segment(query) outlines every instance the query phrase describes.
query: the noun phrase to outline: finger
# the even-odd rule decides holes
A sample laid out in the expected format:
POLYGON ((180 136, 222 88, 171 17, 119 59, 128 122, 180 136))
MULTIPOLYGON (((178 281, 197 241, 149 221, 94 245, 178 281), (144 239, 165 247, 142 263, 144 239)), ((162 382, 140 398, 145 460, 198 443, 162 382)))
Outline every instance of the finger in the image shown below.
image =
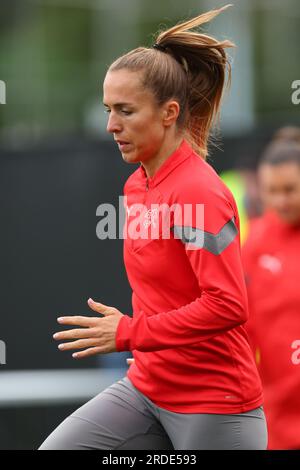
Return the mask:
POLYGON ((58 332, 53 335, 53 338, 56 340, 75 339, 82 338, 87 338, 96 337, 98 331, 96 329, 92 328, 85 328, 83 329, 75 329, 58 332))
POLYGON ((112 307, 110 306, 108 306, 99 302, 95 302, 93 299, 89 298, 88 300, 88 304, 92 310, 96 311, 99 313, 103 313, 107 311, 112 309, 112 307))
POLYGON ((58 346, 59 349, 64 351, 76 349, 82 349, 94 346, 97 346, 98 341, 97 340, 93 338, 88 338, 90 339, 86 339, 74 341, 67 343, 63 343, 59 345, 58 346))
POLYGON ((58 323, 62 324, 75 325, 86 327, 90 327, 95 325, 95 323, 99 321, 99 318, 94 317, 74 316, 64 316, 66 317, 61 317, 57 318, 58 323))
POLYGON ((93 348, 89 348, 81 352, 77 352, 73 354, 72 355, 73 358, 79 359, 88 357, 94 355, 102 353, 102 354, 110 351, 105 351, 105 349, 100 347, 91 347, 93 348))
POLYGON ((128 364, 132 364, 134 362, 134 358, 127 358, 126 360, 128 364))

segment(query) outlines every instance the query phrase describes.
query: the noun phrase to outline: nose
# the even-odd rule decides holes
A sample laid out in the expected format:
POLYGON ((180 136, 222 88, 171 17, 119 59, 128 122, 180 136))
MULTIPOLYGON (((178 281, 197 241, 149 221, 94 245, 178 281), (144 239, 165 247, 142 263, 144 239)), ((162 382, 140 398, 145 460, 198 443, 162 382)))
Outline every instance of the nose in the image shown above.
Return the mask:
POLYGON ((106 129, 108 133, 117 133, 121 131, 122 129, 121 123, 118 117, 111 111, 108 118, 107 127, 106 129))

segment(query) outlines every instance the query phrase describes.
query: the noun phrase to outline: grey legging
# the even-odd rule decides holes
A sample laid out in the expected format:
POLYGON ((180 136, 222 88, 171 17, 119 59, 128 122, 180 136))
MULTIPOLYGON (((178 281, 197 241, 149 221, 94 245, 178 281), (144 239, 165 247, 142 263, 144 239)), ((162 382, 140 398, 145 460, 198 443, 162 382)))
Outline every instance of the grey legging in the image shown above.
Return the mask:
POLYGON ((159 407, 137 390, 126 376, 110 386, 79 408, 63 421, 47 438, 40 446, 39 450, 69 449, 76 450, 84 449, 89 450, 112 450, 116 449, 125 450, 160 450, 237 449, 264 450, 267 446, 267 430, 264 412, 262 407, 241 414, 192 414, 172 412, 159 407))

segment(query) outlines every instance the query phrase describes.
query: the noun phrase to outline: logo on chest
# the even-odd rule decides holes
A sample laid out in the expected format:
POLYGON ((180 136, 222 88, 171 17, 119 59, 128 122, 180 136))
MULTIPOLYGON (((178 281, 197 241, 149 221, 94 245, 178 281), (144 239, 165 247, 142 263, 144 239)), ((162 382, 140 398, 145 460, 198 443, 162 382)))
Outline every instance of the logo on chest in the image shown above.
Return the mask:
POLYGON ((146 229, 147 228, 152 225, 155 229, 157 227, 158 219, 158 209, 156 208, 152 209, 147 209, 144 215, 143 225, 146 229))

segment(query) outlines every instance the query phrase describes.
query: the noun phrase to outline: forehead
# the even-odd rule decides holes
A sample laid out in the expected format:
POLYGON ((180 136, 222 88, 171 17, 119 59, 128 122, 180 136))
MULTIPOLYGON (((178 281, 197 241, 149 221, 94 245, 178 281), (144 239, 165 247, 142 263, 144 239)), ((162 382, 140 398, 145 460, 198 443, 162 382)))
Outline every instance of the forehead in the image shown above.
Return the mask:
POLYGON ((295 162, 288 162, 284 163, 275 165, 263 164, 259 170, 259 176, 262 183, 280 184, 281 183, 300 184, 300 165, 295 162))
POLYGON ((103 99, 104 103, 111 106, 116 103, 126 103, 150 99, 150 93, 142 85, 142 73, 123 69, 121 70, 107 72, 103 85, 103 99))

